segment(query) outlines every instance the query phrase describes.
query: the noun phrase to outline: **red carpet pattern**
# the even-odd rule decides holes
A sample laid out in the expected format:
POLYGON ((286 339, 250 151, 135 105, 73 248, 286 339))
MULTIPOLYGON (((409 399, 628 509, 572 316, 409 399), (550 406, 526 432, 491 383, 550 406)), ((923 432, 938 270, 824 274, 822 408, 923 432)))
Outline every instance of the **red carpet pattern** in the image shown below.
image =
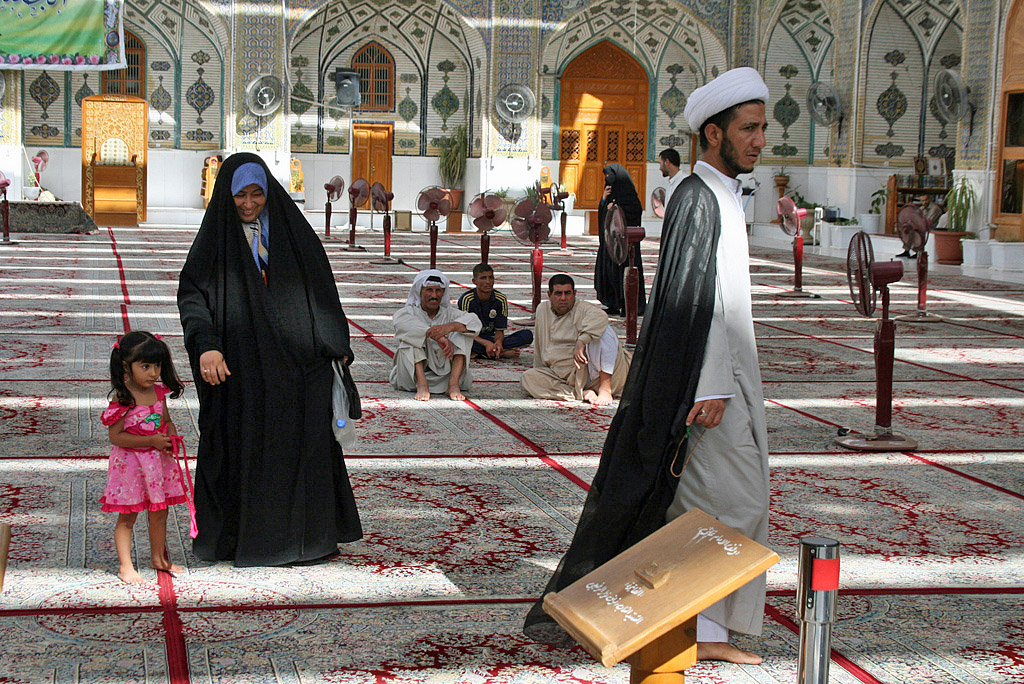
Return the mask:
MULTIPOLYGON (((518 360, 472 362, 475 383, 463 403, 436 396, 425 405, 386 383, 395 345, 390 315, 404 303, 413 274, 429 259, 425 234, 396 234, 392 252, 407 264, 376 266, 380 234, 359 234, 368 253, 346 252, 338 240, 325 241, 351 327, 364 415, 357 427, 358 444, 345 455, 367 535, 324 564, 298 567, 244 568, 199 562, 191 554, 186 507, 174 507, 167 532, 171 558, 187 567, 175 577, 149 570, 145 519, 135 526, 134 553, 148 584, 131 587, 117 580, 111 516, 98 510, 110 445, 98 416, 107 403, 107 354, 116 336, 134 327, 164 334, 183 376, 189 375, 175 303, 176 279, 194 234, 189 227, 106 228, 94 236, 30 235, 0 252, 0 520, 15 527, 8 570, 0 605, 0 682, 337 682, 616 683, 628 681, 628 667, 603 668, 578 648, 566 652, 530 642, 519 632, 523 617, 570 540, 615 409, 525 398, 517 381, 534 359, 529 347, 518 360)), ((1024 683, 1024 444, 1024 287, 935 272, 927 308, 944 318, 941 324, 897 324, 893 425, 922 443, 919 452, 868 454, 847 451, 831 442, 839 427, 866 432, 875 424, 873 322, 853 311, 842 261, 810 256, 804 269, 805 288, 823 295, 818 301, 776 298, 792 285, 789 253, 753 248, 754 312, 763 374, 772 461, 771 545, 783 559, 770 571, 764 635, 736 637, 736 644, 766 657, 759 667, 702 662, 687 672, 689 682, 795 682, 798 645, 793 605, 798 541, 815 534, 842 542, 841 588, 831 667, 831 682, 1024 683)), ((492 239, 491 258, 514 325, 530 315, 529 251, 500 231, 492 239)), ((437 264, 453 278, 453 300, 468 284, 479 253, 476 236, 441 235, 437 264)), ((574 238, 569 255, 545 252, 545 275, 564 270, 574 276, 581 296, 591 299, 595 237, 574 238)), ((197 442, 197 402, 190 380, 185 394, 169 406, 190 450, 197 442)), ((917 307, 913 268, 893 289, 893 314, 911 313, 917 307)), ((658 242, 642 243, 649 286, 654 277, 658 242)))

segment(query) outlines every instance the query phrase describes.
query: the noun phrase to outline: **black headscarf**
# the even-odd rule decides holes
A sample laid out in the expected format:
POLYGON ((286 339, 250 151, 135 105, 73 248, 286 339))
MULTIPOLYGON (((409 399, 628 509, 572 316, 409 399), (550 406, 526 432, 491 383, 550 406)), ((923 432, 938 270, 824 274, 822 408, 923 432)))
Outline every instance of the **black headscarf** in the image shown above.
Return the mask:
MULTIPOLYGON (((628 264, 617 264, 607 254, 604 236, 604 231, 608 205, 614 201, 623 210, 626 226, 641 226, 643 208, 633 182, 627 170, 618 163, 609 165, 604 168, 606 186, 612 187, 608 197, 602 199, 599 205, 598 218, 599 249, 595 265, 595 288, 597 297, 612 314, 625 315, 625 296, 623 278, 628 264)), ((639 272, 638 315, 644 314, 646 305, 645 285, 639 244, 634 244, 634 260, 639 272)))
POLYGON ((260 158, 250 152, 231 155, 221 167, 208 209, 179 278, 178 305, 200 402, 198 463, 196 475, 196 500, 199 534, 192 547, 198 557, 208 560, 234 559, 238 565, 272 565, 317 558, 337 551, 337 542, 359 539, 361 530, 341 451, 331 432, 331 358, 352 357, 347 323, 324 247, 300 211, 260 158), (231 191, 233 173, 248 161, 262 165, 267 175, 266 210, 270 222, 265 283, 245 238, 231 191), (199 357, 213 348, 222 352, 231 375, 225 383, 213 387, 201 379, 199 357))
MULTIPOLYGON (((720 213, 715 195, 697 175, 685 178, 672 195, 665 215, 660 260, 649 304, 620 403, 609 430, 597 470, 570 546, 543 593, 564 589, 662 526, 688 452, 686 416, 693 405, 714 309, 717 246, 720 233, 720 213)), ((541 597, 528 614, 524 628, 527 636, 546 643, 568 644, 568 636, 543 610, 541 597)))

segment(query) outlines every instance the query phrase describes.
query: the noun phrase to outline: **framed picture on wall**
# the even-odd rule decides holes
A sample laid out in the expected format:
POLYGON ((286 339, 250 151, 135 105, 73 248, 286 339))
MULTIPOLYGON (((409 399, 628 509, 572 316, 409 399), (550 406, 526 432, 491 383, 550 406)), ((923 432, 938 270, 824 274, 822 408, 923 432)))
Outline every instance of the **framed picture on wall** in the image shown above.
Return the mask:
POLYGON ((914 165, 915 173, 919 175, 924 175, 928 174, 928 159, 925 157, 914 157, 914 165))
POLYGON ((942 158, 928 158, 928 175, 933 176, 944 176, 945 174, 944 166, 942 158))

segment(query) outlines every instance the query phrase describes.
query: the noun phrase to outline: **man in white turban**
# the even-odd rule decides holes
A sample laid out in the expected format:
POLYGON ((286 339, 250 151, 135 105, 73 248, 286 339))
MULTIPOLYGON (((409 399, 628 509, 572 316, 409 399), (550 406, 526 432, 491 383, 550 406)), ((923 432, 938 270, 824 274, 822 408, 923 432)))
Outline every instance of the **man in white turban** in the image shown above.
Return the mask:
POLYGON ((481 324, 477 316, 451 307, 448 294, 449 279, 437 269, 419 271, 413 282, 406 305, 393 315, 393 323, 398 344, 389 378, 396 390, 415 391, 415 400, 428 401, 431 393, 447 393, 451 400, 465 400, 464 393, 472 384, 468 361, 473 340, 480 331, 481 324))
MULTIPOLYGON (((691 130, 699 132, 702 154, 693 171, 674 190, 666 206, 658 271, 618 411, 612 421, 574 538, 545 591, 560 590, 691 508, 699 508, 762 545, 768 541, 768 459, 766 421, 752 320, 748 249, 738 174, 751 172, 765 143, 767 88, 755 69, 742 68, 729 71, 692 93, 685 111, 691 130)), ((762 658, 729 644, 729 630, 755 635, 762 633, 766 580, 761 576, 700 613, 697 624, 697 658, 755 664, 762 658)), ((548 642, 558 640, 538 601, 523 626, 527 635, 548 642)))

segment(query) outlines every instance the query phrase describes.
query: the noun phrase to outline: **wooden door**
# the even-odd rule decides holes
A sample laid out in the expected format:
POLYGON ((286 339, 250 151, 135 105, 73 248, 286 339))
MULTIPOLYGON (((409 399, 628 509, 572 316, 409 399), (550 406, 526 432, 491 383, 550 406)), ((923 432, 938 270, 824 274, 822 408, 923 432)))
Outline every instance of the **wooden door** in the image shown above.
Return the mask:
POLYGON ((380 182, 389 192, 392 188, 392 171, 393 129, 391 124, 378 124, 357 123, 353 125, 353 179, 364 178, 372 186, 374 182, 380 182))
MULTIPOLYGON (((575 208, 597 211, 604 187, 604 167, 611 163, 620 163, 627 169, 636 187, 641 203, 645 204, 645 188, 647 155, 648 83, 646 73, 633 57, 610 42, 603 41, 581 54, 564 70, 560 83, 560 124, 559 139, 560 183, 576 195, 575 208)), ((596 221, 591 221, 591 233, 596 232, 596 221)))

